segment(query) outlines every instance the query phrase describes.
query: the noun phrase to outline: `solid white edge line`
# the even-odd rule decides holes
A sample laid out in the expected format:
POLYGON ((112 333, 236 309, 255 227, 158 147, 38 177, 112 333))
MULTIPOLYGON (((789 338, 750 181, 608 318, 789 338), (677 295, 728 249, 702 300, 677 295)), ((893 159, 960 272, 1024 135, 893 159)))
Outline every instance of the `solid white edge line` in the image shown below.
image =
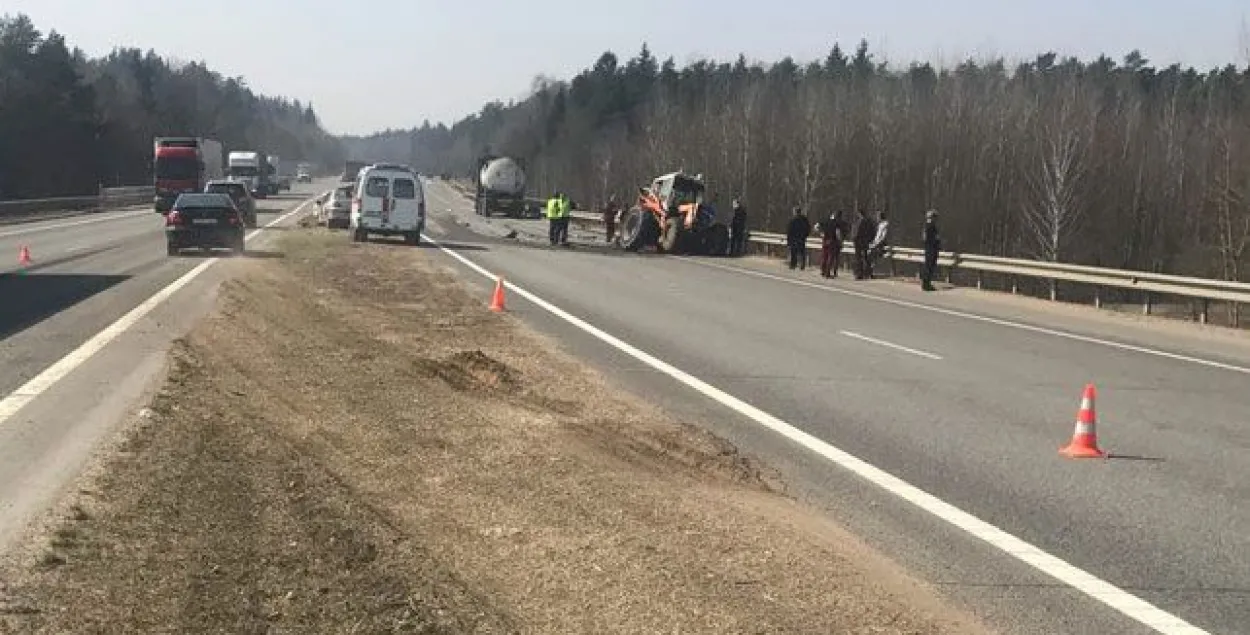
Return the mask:
POLYGON ((916 349, 911 348, 849 331, 843 330, 839 332, 844 336, 870 343, 908 353, 925 358, 935 360, 943 360, 941 356, 916 349))
MULTIPOLYGON (((217 256, 202 262, 100 331, 78 347, 0 400, 0 425, 4 424, 25 406, 79 367, 179 290, 184 287, 218 261, 217 256)), ((304 210, 315 197, 304 201, 292 210, 267 223, 263 228, 254 230, 245 236, 245 240, 251 240, 263 231, 304 210)))
MULTIPOLYGON (((667 375, 707 397, 914 505, 1063 583, 1164 635, 1211 635, 1205 631, 1087 572, 884 471, 637 348, 607 333, 516 285, 505 281, 505 287, 537 306, 618 350, 667 375)), ((427 241, 465 266, 490 280, 496 280, 498 276, 464 256, 425 235, 427 241)))
POLYGON ((157 214, 151 210, 134 210, 112 213, 104 213, 105 215, 94 215, 90 218, 54 224, 45 224, 38 221, 31 221, 28 227, 21 229, 4 232, 0 232, 0 238, 5 238, 82 225, 134 218, 149 214, 157 214))
POLYGON ((936 313, 1037 333, 1134 352, 1250 375, 1250 368, 1156 349, 1082 335, 1066 331, 1037 326, 909 301, 882 296, 801 280, 792 279, 764 272, 692 259, 683 259, 692 264, 826 291, 899 306, 919 309, 936 313))

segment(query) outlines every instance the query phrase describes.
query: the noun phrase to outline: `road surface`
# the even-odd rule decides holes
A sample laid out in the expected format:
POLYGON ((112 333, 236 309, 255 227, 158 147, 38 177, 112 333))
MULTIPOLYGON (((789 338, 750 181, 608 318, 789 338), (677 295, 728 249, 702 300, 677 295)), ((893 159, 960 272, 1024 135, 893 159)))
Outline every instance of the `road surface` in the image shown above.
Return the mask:
MULTIPOLYGON (((131 410, 161 371, 169 342, 182 334, 211 303, 217 267, 211 267, 180 290, 173 302, 161 304, 106 346, 88 356, 82 348, 106 328, 207 260, 202 255, 166 256, 162 217, 149 209, 111 212, 0 226, 0 298, 0 473, 0 551, 18 537, 17 532, 70 482, 99 444, 131 410), (74 351, 72 371, 49 386, 28 403, 15 392, 74 351), (34 264, 22 268, 18 257, 22 247, 28 248, 34 264)), ((263 227, 319 190, 322 182, 258 202, 258 222, 263 227)), ((263 231, 249 242, 250 257, 265 257, 263 231)))
MULTIPOLYGON (((614 253, 603 248, 554 249, 497 238, 504 230, 484 230, 465 198, 440 182, 429 182, 426 198, 437 215, 431 230, 466 258, 590 324, 1055 556, 1211 633, 1243 633, 1250 627, 1250 428, 1250 347, 1243 338, 1199 333, 1182 325, 1146 325, 1085 310, 1030 308, 971 292, 923 294, 917 288, 883 281, 823 283, 818 277, 742 261, 682 259, 614 253), (1119 457, 1110 461, 1074 462, 1060 458, 1056 450, 1071 437, 1084 383, 1098 385, 1101 444, 1119 457), (465 230, 465 221, 490 238, 465 230)), ((821 458, 514 295, 510 309, 559 338, 618 383, 705 424, 782 470, 798 495, 818 506, 1007 633, 1136 633, 1152 631, 1083 593, 821 458)), ((541 223, 491 220, 490 226, 543 228, 541 223)), ((449 256, 448 261, 482 284, 484 300, 488 282, 449 256)))
MULTIPOLYGON (((1247 497, 1250 348, 1244 340, 1066 310, 1003 301, 973 292, 924 293, 887 282, 822 281, 747 261, 679 259, 614 253, 602 248, 552 249, 522 245, 474 219, 466 198, 433 181, 427 189, 431 235, 464 256, 588 323, 827 444, 835 446, 1120 589, 1212 633, 1242 633, 1250 619, 1250 508, 1247 497), (1097 382, 1102 445, 1124 458, 1090 462, 1062 461, 1055 450, 1070 437, 1082 386, 1097 382)), ((719 401, 696 391, 513 294, 509 310, 559 339, 619 384, 719 433, 780 470, 798 497, 811 502, 1005 633, 1135 633, 1151 631, 1075 587, 1007 555, 979 538, 822 458, 719 401)), ((0 279, 0 387, 6 396, 194 267, 201 259, 165 257, 158 215, 120 212, 0 228, 0 254, 12 253, 0 279), (17 251, 28 245, 36 265, 18 274, 17 251)), ((0 548, 26 517, 57 493, 157 375, 167 346, 209 302, 219 267, 212 267, 14 413, 0 412, 0 548)), ((460 271, 488 297, 489 283, 453 256, 429 251, 460 271)), ((262 225, 316 189, 262 205, 262 225)), ((250 246, 255 256, 265 256, 263 232, 250 246)), ((539 239, 545 231, 540 220, 527 225, 539 239)))

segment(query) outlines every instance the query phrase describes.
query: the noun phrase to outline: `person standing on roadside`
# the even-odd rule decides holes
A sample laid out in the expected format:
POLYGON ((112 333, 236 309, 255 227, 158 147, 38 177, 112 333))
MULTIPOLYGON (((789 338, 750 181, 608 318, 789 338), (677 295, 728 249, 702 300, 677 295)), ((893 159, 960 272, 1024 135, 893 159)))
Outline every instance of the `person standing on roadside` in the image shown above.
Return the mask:
POLYGON ((742 255, 745 249, 745 239, 747 215, 746 211, 738 198, 734 198, 732 202, 732 214, 730 226, 730 256, 738 256, 742 255))
POLYGON ((568 238, 568 234, 572 205, 567 195, 561 193, 558 195, 559 205, 559 244, 566 247, 569 245, 568 238))
POLYGON ((825 278, 836 278, 843 244, 846 238, 846 230, 841 211, 835 211, 822 225, 822 242, 821 275, 825 278))
POLYGON ((873 277, 873 272, 876 260, 881 257, 885 253, 889 246, 889 224, 886 213, 883 211, 878 213, 876 225, 876 233, 869 249, 869 257, 868 278, 873 277))
POLYGON ((811 222, 797 205, 793 210, 793 215, 787 229, 787 242, 790 256, 789 267, 792 271, 797 267, 801 270, 805 270, 807 262, 807 246, 806 242, 811 233, 811 222))
POLYGON ((853 244, 855 252, 854 273, 855 279, 860 280, 871 276, 871 262, 869 256, 869 248, 877 232, 876 225, 863 210, 858 210, 853 236, 853 244))
POLYGON ((619 206, 616 195, 612 194, 602 210, 602 215, 605 226, 605 242, 611 244, 615 237, 616 220, 619 212, 619 206))
POLYGON ((549 224, 549 239, 551 246, 557 246, 560 236, 561 200, 562 194, 558 191, 547 201, 546 214, 549 224))
POLYGON ((936 275, 938 258, 941 248, 941 243, 937 223, 937 210, 930 210, 926 212, 922 238, 924 253, 924 261, 921 271, 921 282, 923 291, 935 291, 931 281, 936 275))

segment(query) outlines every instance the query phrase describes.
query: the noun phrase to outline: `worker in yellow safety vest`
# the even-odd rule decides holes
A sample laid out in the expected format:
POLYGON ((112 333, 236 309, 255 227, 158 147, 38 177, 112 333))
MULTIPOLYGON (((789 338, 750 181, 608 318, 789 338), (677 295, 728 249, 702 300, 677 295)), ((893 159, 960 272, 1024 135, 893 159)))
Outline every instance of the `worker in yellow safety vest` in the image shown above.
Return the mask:
POLYGON ((568 246, 568 230, 570 207, 569 199, 561 192, 557 192, 547 203, 547 217, 549 221, 549 239, 552 247, 558 244, 568 246))

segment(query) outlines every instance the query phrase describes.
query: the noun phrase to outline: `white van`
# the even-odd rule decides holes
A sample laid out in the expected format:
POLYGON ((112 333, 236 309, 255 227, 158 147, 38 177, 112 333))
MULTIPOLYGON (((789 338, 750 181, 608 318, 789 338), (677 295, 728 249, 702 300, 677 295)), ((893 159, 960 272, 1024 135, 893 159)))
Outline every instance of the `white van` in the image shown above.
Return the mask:
POLYGON ((392 164, 375 164, 362 169, 359 173, 351 209, 350 226, 353 241, 364 242, 370 235, 403 236, 408 244, 417 245, 424 230, 426 209, 422 184, 416 174, 408 167, 392 164))

